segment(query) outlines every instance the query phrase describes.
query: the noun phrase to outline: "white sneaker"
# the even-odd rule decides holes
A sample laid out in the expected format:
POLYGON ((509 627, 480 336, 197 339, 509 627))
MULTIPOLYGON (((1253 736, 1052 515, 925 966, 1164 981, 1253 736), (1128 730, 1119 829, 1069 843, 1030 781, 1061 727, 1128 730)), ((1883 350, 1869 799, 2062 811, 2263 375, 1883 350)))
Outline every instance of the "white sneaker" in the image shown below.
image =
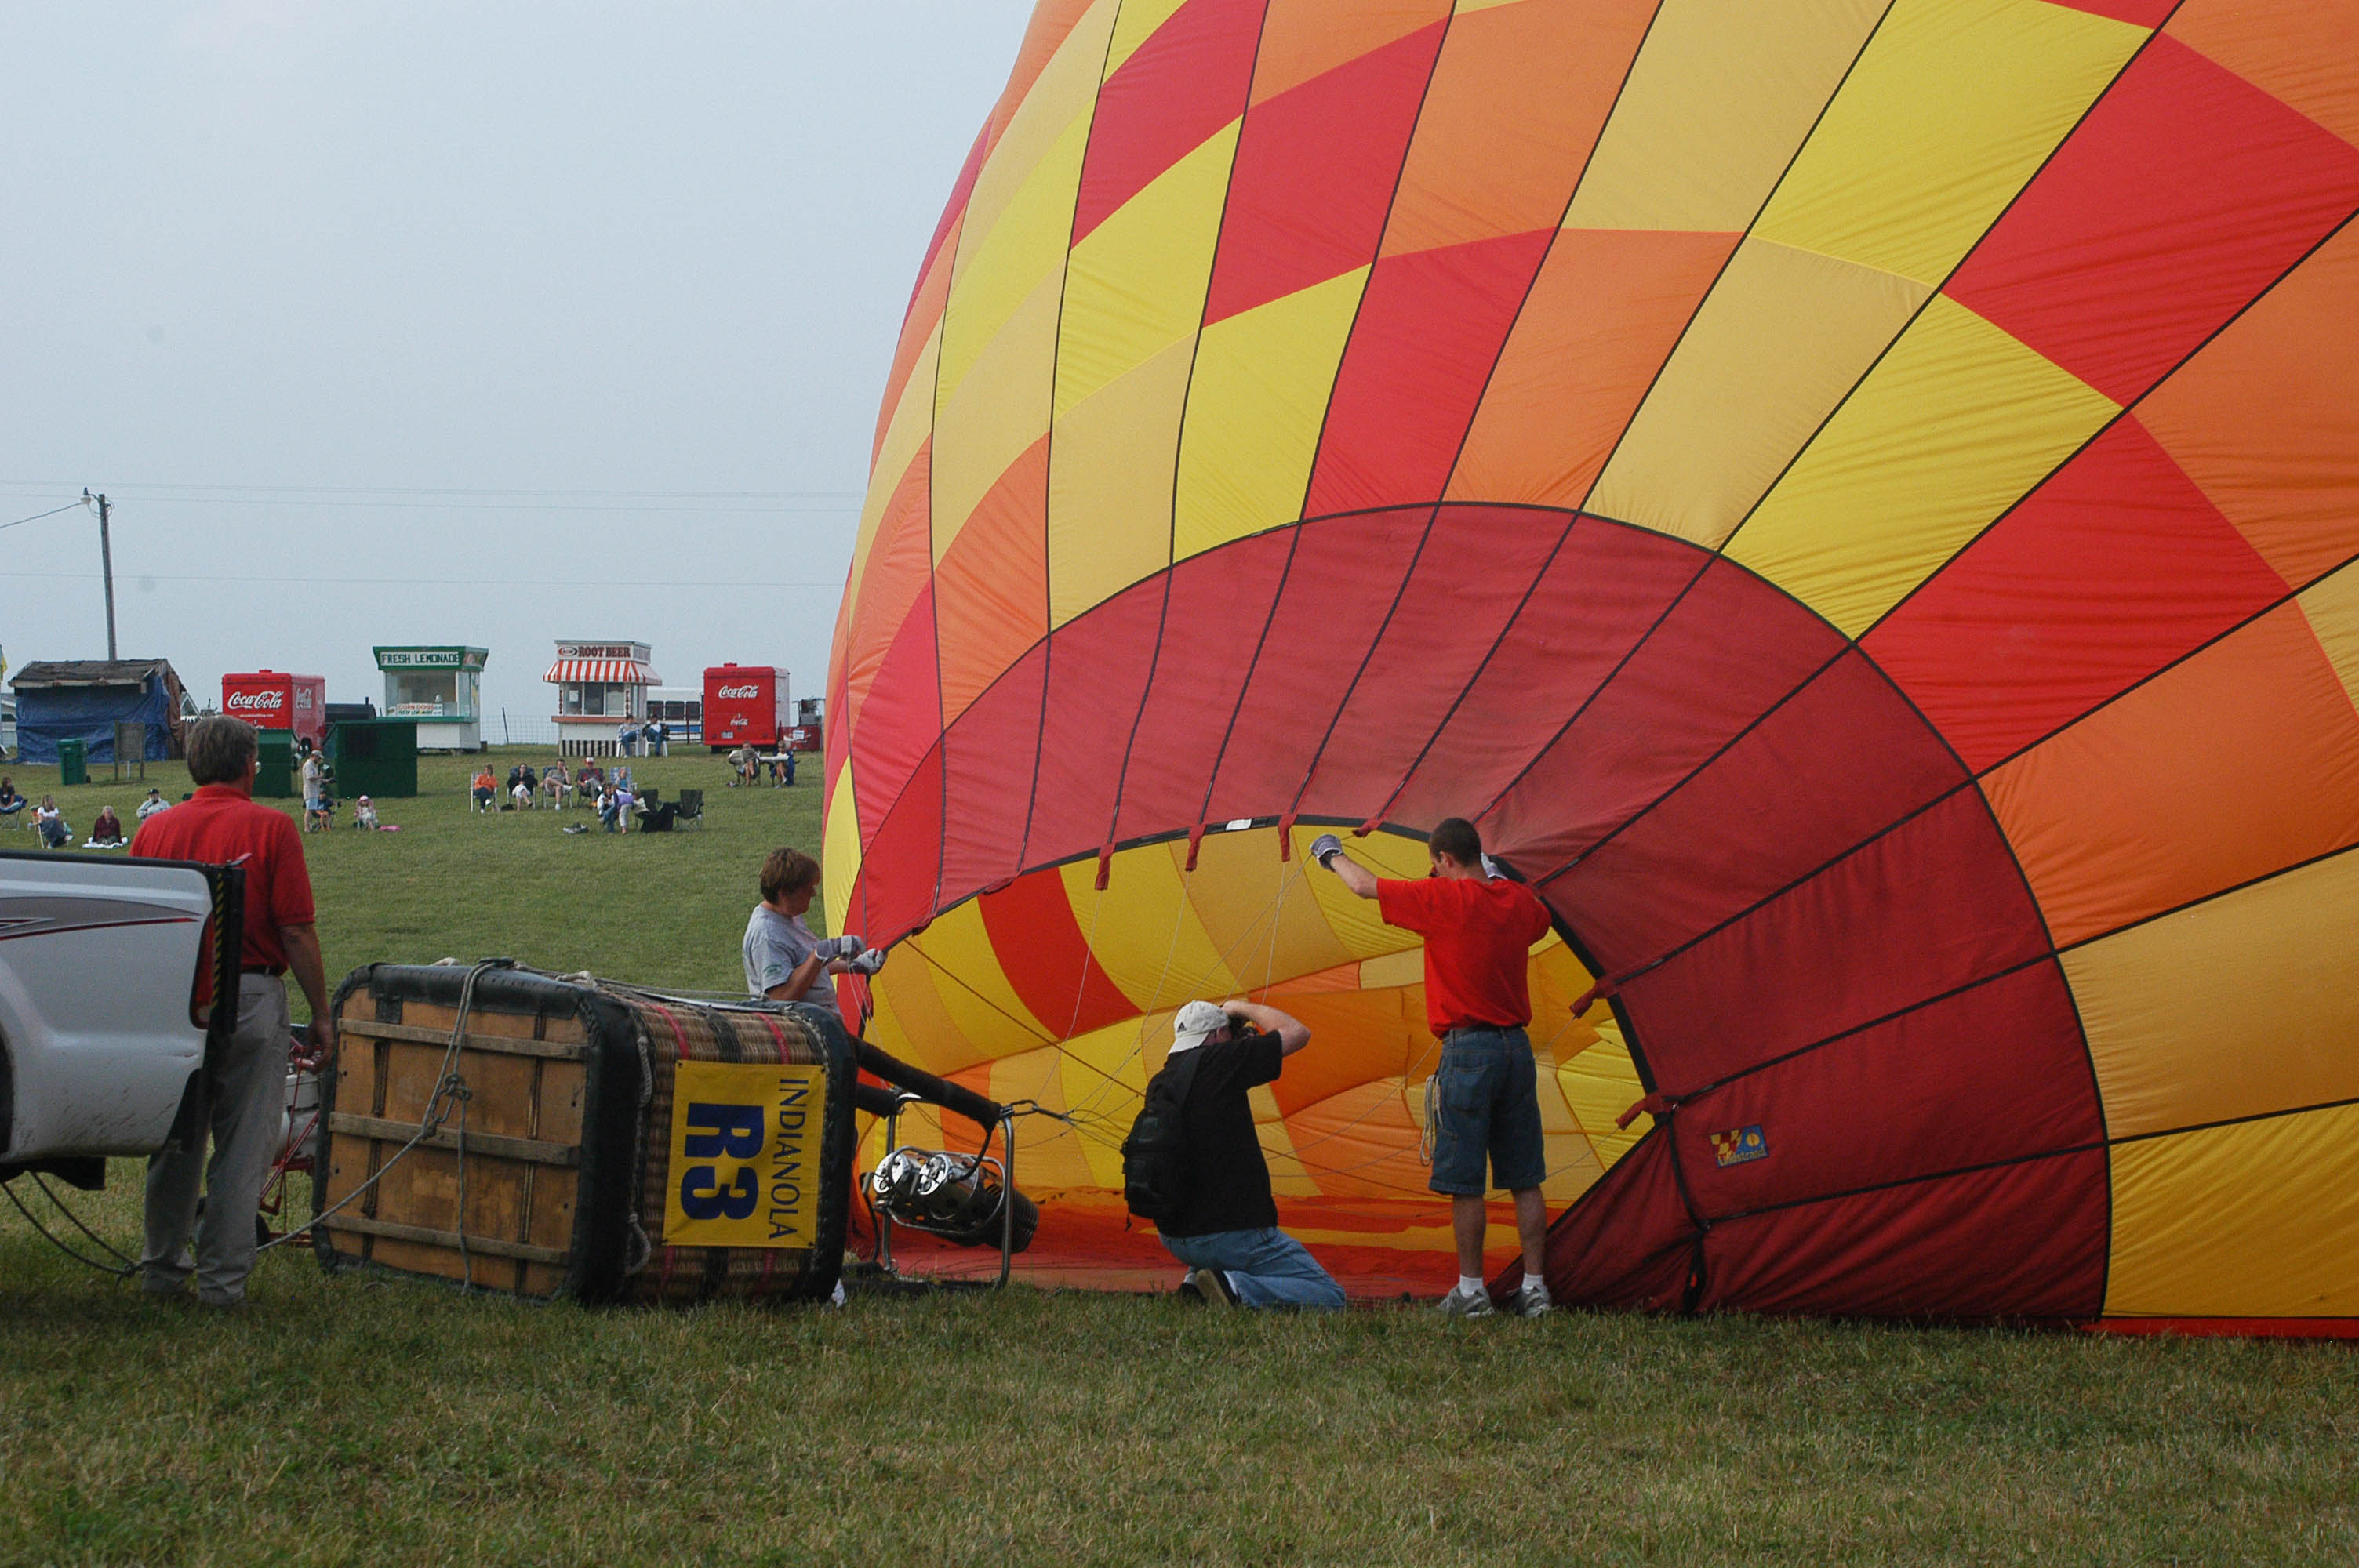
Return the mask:
POLYGON ((1461 1285, 1455 1285, 1435 1305, 1438 1312, 1446 1316, 1474 1318, 1494 1315, 1495 1309, 1487 1292, 1481 1290, 1470 1292, 1461 1285))
POLYGON ((1555 1310, 1551 1296, 1544 1281, 1527 1276, 1518 1292, 1515 1309, 1517 1315, 1527 1318, 1547 1315, 1555 1310))

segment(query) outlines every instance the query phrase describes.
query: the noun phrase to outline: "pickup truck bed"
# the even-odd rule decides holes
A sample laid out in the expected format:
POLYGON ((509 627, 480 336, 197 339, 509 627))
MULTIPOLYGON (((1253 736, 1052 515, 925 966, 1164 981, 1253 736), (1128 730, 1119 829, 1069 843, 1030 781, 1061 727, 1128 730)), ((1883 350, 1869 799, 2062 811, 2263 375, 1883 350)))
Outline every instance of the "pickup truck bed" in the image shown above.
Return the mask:
POLYGON ((234 994, 236 943, 214 944, 208 937, 217 925, 234 930, 244 873, 232 869, 174 861, 104 859, 65 853, 0 851, 0 1180, 24 1168, 71 1168, 105 1156, 152 1154, 172 1137, 189 1088, 205 1056, 211 996, 234 994))

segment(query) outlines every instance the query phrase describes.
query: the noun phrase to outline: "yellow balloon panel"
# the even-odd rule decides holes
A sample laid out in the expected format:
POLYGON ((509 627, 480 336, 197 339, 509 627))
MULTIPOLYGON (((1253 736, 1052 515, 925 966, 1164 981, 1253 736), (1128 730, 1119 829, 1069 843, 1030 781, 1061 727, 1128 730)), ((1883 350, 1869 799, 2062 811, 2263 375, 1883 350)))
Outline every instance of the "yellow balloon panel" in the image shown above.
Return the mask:
POLYGON ((2350 1316, 2359 1313, 2359 1267, 2354 1267, 2347 1238, 2359 1232, 2359 1107, 2347 1106, 2117 1145, 2112 1152, 2113 1230, 2105 1309, 2108 1314, 2235 1318, 2350 1316))
POLYGON ((1567 227, 1737 232, 1749 226, 1887 6, 1884 0, 1666 0, 1657 13, 1564 222, 1567 227))
POLYGON ((1938 287, 2147 37, 2147 30, 2047 0, 1897 0, 1755 226, 1755 236, 1846 259, 1938 287))
POLYGON ((1938 296, 1840 409, 1730 543, 1726 552, 1820 611, 1846 633, 1856 637, 2092 436, 2118 411, 2109 399, 1970 310, 1938 296))
POLYGON ((2114 1137, 2130 1137, 2359 1097, 2359 855, 2345 853, 2067 952, 2062 957, 2100 1080, 2107 1129, 2114 1137))

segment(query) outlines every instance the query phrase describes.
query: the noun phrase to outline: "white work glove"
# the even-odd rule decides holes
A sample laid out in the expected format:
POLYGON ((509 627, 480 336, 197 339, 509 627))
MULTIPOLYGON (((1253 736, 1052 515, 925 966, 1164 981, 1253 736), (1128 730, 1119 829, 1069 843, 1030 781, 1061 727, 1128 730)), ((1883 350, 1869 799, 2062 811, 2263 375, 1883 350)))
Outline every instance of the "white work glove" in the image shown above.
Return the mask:
POLYGON ((845 935, 834 937, 820 939, 814 948, 815 955, 824 960, 853 959, 867 946, 862 937, 857 935, 845 935))
POLYGON ((1343 849, 1341 839, 1333 833, 1325 833, 1315 838, 1310 848, 1310 852, 1313 860, 1332 871, 1331 856, 1341 854, 1343 849))
POLYGON ((848 971, 864 976, 874 976, 883 968, 887 955, 885 949, 869 948, 859 953, 848 960, 848 971))

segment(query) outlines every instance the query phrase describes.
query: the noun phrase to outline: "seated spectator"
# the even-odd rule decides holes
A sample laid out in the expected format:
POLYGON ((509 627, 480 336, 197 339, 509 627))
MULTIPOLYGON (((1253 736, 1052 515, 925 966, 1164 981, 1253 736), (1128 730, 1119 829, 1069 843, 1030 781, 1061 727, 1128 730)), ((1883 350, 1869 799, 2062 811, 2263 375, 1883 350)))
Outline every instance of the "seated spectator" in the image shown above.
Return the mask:
POLYGON ((493 806, 497 783, 489 764, 486 761, 473 778, 471 786, 471 809, 474 811, 489 812, 493 806))
POLYGON ((535 797, 533 792, 520 779, 509 787, 510 804, 514 809, 521 810, 533 804, 535 797))
POLYGON ((71 843, 71 830, 51 795, 45 794, 35 812, 35 824, 45 847, 53 849, 64 849, 71 843))
POLYGON ((146 799, 141 802, 136 810, 136 820, 143 822, 151 816, 169 808, 169 803, 163 798, 159 789, 151 788, 146 799))
POLYGON ((756 754, 749 744, 742 744, 739 748, 729 754, 734 772, 730 787, 755 783, 757 766, 756 754))
POLYGON ((537 808, 539 785, 538 774, 529 763, 521 767, 520 783, 525 793, 521 802, 527 807, 537 808))
POLYGON ((16 792, 11 778, 0 777, 0 815, 13 816, 24 810, 27 804, 27 798, 16 792))
POLYGON ((355 804, 353 825, 355 828, 372 831, 378 830, 381 826, 371 798, 364 795, 360 796, 355 804))
POLYGON ((601 765, 593 759, 585 759, 576 773, 575 781, 577 788, 585 791, 594 789, 600 794, 603 793, 606 784, 606 776, 601 765))
POLYGON ((117 813, 111 806, 102 806, 95 817, 86 847, 105 849, 123 848, 128 843, 117 813))
POLYGON ((628 832, 628 821, 626 801, 628 797, 620 789, 605 792, 599 803, 597 808, 600 820, 608 832, 628 832))

